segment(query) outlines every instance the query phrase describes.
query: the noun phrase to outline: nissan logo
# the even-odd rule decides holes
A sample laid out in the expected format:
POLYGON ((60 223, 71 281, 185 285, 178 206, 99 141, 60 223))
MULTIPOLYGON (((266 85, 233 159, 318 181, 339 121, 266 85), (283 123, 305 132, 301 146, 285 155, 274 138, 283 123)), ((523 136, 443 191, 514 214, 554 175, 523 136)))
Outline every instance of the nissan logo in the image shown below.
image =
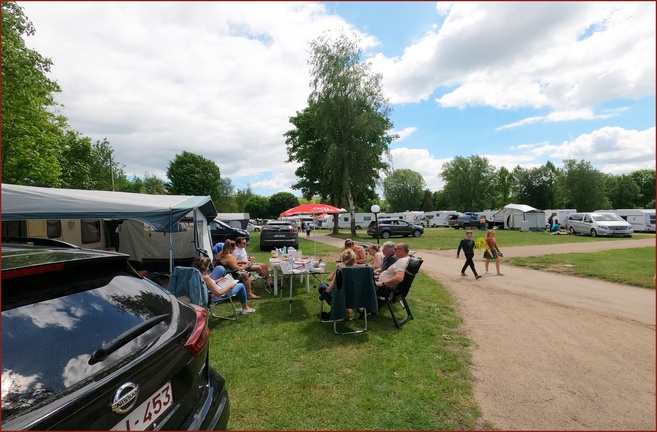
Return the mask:
POLYGON ((125 414, 132 410, 136 404, 139 391, 139 386, 131 382, 127 382, 118 388, 113 398, 111 407, 114 412, 120 414, 125 414))

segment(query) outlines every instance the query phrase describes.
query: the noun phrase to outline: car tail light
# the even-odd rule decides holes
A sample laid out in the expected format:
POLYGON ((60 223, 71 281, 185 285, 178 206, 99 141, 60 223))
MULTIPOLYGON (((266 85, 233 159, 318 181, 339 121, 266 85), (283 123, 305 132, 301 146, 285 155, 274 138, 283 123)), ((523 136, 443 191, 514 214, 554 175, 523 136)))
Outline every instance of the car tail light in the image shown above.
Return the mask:
POLYGON ((191 304, 196 313, 196 321, 193 329, 187 341, 185 342, 184 347, 188 349, 194 356, 198 356, 202 351, 206 344, 209 342, 210 330, 207 325, 207 313, 205 309, 199 306, 191 304))
POLYGON ((16 269, 12 270, 8 270, 2 271, 2 279, 8 279, 18 277, 22 277, 37 274, 63 270, 64 269, 64 265, 60 263, 52 264, 40 266, 21 268, 16 269))

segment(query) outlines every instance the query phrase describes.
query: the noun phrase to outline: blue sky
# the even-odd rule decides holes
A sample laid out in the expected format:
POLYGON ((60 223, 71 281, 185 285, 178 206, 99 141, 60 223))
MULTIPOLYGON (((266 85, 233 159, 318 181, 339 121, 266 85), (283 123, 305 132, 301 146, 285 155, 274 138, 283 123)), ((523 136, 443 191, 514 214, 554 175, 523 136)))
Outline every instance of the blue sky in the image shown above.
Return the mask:
POLYGON ((655 169, 655 2, 510 2, 504 3, 438 2, 20 2, 37 31, 26 43, 54 62, 50 76, 64 89, 57 97, 72 128, 95 140, 107 138, 128 175, 155 175, 165 180, 168 163, 182 151, 192 151, 214 161, 237 189, 249 185, 255 193, 267 196, 292 189, 296 165, 287 163, 283 133, 291 128, 288 118, 305 107, 309 92, 308 43, 325 32, 358 34, 364 57, 383 78, 383 89, 392 107, 391 119, 400 138, 391 145, 392 167, 420 171, 429 189, 442 189, 441 166, 457 156, 483 155, 497 168, 536 167, 550 160, 560 168, 564 159, 587 160, 604 173, 623 174, 639 169, 655 169))

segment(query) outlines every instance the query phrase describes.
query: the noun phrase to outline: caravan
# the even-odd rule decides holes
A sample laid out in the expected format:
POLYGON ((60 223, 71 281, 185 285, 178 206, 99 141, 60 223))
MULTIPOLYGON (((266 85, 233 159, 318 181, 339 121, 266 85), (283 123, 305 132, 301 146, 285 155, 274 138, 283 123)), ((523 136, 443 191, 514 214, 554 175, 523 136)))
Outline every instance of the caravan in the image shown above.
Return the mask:
POLYGON ((551 216, 554 223, 558 223, 560 227, 566 227, 566 223, 569 215, 578 211, 575 209, 557 209, 551 210, 547 209, 549 210, 544 210, 545 216, 545 225, 547 229, 552 228, 548 220, 551 216))
POLYGON ((444 210, 439 211, 425 212, 421 224, 426 227, 449 227, 448 221, 450 216, 460 214, 456 211, 444 210))
POLYGON ((655 232, 656 214, 655 209, 620 209, 616 210, 596 210, 596 213, 612 213, 616 214, 631 224, 634 232, 655 232))
MULTIPOLYGON (((373 213, 355 213, 355 225, 356 229, 363 229, 369 226, 370 222, 375 220, 375 217, 373 213)), ((338 215, 339 229, 351 229, 351 213, 343 213, 338 215)), ((322 219, 322 227, 324 228, 333 229, 334 225, 334 215, 328 215, 322 219)))

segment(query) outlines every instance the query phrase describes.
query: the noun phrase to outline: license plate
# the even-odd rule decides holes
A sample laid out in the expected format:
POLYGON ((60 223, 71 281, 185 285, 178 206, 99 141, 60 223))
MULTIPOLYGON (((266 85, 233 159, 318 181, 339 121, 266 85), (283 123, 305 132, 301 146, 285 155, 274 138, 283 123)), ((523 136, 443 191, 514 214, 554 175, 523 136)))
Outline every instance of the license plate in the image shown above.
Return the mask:
POLYGON ((135 409, 131 412, 120 422, 110 430, 122 430, 126 431, 137 430, 145 430, 160 418, 165 411, 173 404, 173 398, 171 385, 169 381, 161 388, 135 409))
POLYGON ((285 234, 278 234, 273 236, 276 238, 284 238, 286 237, 285 234))

